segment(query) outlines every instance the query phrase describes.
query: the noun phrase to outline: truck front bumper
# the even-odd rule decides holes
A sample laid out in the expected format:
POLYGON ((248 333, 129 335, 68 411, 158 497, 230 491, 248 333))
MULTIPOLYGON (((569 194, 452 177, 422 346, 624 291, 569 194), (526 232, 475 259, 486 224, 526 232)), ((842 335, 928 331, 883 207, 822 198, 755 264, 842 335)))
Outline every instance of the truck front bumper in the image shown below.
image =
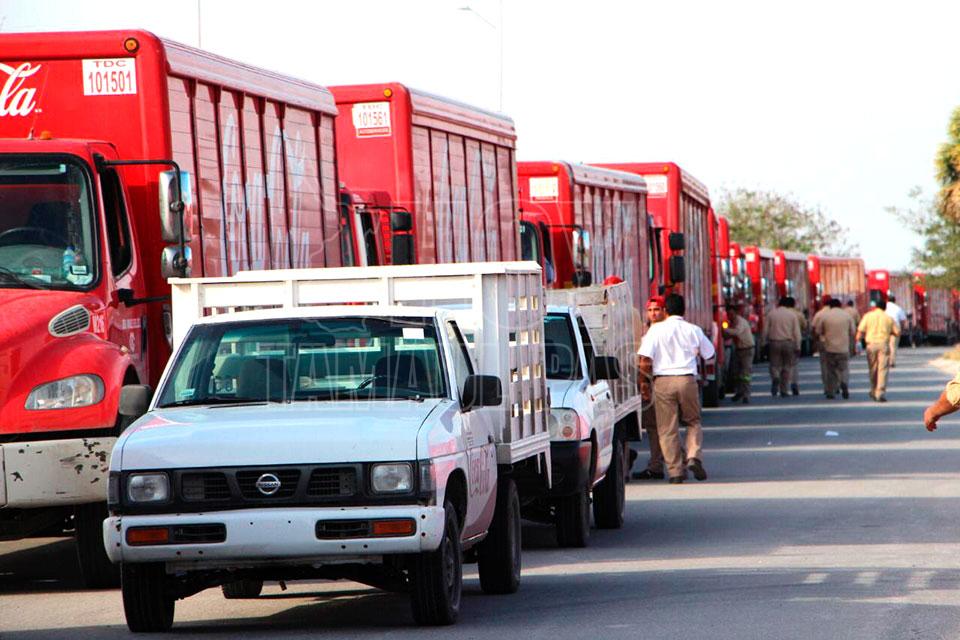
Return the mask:
POLYGON ((111 451, 116 441, 116 437, 99 437, 41 441, 7 443, 0 445, 0 468, 3 472, 0 482, 0 507, 19 508, 39 508, 106 501, 108 473, 111 451))
POLYGON ((182 569, 219 567, 240 568, 265 564, 318 564, 341 562, 347 557, 410 554, 436 550, 442 538, 445 522, 444 509, 436 506, 405 505, 377 507, 277 508, 251 509, 192 514, 111 516, 104 521, 103 532, 106 552, 112 562, 172 562, 182 569), (191 525, 224 525, 225 537, 222 542, 200 543, 129 544, 127 531, 135 527, 181 527, 191 525), (351 522, 412 519, 415 523, 412 535, 341 538, 318 538, 317 523, 336 521, 351 522))
POLYGON ((550 495, 556 497, 572 495, 584 490, 588 486, 591 463, 592 444, 589 439, 584 441, 551 441, 551 459, 553 482, 550 495))

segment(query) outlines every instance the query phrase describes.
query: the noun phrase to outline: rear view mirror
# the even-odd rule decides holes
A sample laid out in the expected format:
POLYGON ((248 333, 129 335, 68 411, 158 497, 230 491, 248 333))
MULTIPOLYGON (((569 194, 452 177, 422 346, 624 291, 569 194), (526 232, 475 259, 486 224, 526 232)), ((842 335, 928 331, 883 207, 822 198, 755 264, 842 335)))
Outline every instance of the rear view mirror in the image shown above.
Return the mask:
POLYGON ((592 283, 592 274, 590 271, 582 270, 578 270, 574 272, 572 279, 572 283, 574 287, 589 287, 592 283))
POLYGON ((390 220, 391 230, 394 232, 407 232, 412 231, 413 227, 411 214, 406 211, 392 211, 390 214, 390 220))
MULTIPOLYGON (((160 173, 159 180, 159 209, 161 224, 161 236, 164 242, 180 242, 180 235, 184 220, 184 211, 191 205, 192 195, 190 184, 190 174, 186 172, 180 172, 180 190, 177 189, 176 176, 176 171, 165 171, 160 173)), ((190 237, 185 226, 182 230, 184 235, 184 241, 189 241, 190 237)))
POLYGON ((168 246, 163 249, 161 255, 161 274, 164 279, 175 277, 190 277, 191 271, 191 261, 192 253, 190 247, 184 247, 184 253, 182 256, 178 246, 168 246))
POLYGON ((410 235, 393 235, 391 240, 392 250, 391 260, 393 265, 406 265, 415 263, 414 245, 414 236, 410 235))
POLYGON ((671 251, 683 251, 685 248, 685 238, 683 233, 673 232, 668 235, 668 246, 671 251))
POLYGON ((685 281, 685 262, 683 256, 671 256, 669 259, 669 273, 671 282, 676 283, 681 283, 685 281))
POLYGON ((465 411, 474 408, 488 406, 499 406, 502 402, 502 386, 499 377, 487 375, 471 375, 466 378, 462 395, 462 407, 465 411))
POLYGON ((620 378, 620 370, 618 358, 611 356, 596 356, 594 359, 594 378, 604 380, 616 380, 620 378))
POLYGON ((146 385, 126 385, 122 387, 119 402, 119 414, 127 417, 138 418, 146 413, 152 394, 152 390, 150 386, 146 385))

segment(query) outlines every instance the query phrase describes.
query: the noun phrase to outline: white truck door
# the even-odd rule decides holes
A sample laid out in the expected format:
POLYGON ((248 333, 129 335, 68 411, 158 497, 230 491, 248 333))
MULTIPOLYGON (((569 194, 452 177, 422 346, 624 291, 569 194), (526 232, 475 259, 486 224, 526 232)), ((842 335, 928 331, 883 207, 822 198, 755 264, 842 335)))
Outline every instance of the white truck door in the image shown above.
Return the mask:
POLYGON ((598 478, 604 474, 610 463, 612 457, 614 429, 614 409, 611 391, 607 380, 597 380, 593 372, 593 361, 595 354, 593 343, 588 330, 582 318, 577 316, 577 324, 588 370, 589 384, 587 390, 588 397, 593 406, 593 423, 597 432, 598 442, 597 462, 596 467, 598 478))
MULTIPOLYGON (((484 407, 460 412, 462 432, 467 456, 468 506, 462 536, 466 539, 486 531, 492 519, 496 501, 497 470, 494 431, 494 411, 499 411, 501 407, 484 407)), ((465 341, 455 322, 447 321, 445 326, 449 343, 456 390, 455 397, 460 402, 466 378, 474 373, 475 369, 465 341)))

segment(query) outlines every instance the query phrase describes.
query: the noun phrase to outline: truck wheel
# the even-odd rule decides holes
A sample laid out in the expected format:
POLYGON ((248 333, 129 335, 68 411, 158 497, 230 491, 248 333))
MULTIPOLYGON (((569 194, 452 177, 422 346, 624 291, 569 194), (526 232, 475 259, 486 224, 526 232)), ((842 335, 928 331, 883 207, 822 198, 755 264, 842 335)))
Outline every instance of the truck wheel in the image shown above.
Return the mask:
POLYGON ((107 556, 104 545, 102 523, 108 516, 107 503, 91 503, 76 506, 75 511, 76 545, 78 559, 84 584, 89 588, 115 588, 120 585, 120 567, 112 563, 107 556))
POLYGON ((462 551, 460 537, 460 530, 455 509, 450 502, 445 502, 445 530, 439 547, 436 551, 420 553, 414 558, 410 573, 412 585, 411 603, 414 620, 421 625, 449 625, 455 623, 459 615, 462 587, 462 551))
POLYGON ((175 604, 174 598, 166 593, 167 578, 164 563, 153 563, 133 564, 123 563, 121 584, 123 605, 128 628, 133 632, 160 632, 169 631, 173 623, 175 604))
POLYGON ((558 544, 562 547, 586 547, 589 537, 590 506, 589 493, 589 486, 570 496, 565 496, 559 499, 556 504, 556 529, 558 544))
POLYGON ((521 524, 519 499, 515 484, 512 479, 506 478, 499 482, 494 516, 486 538, 478 547, 478 567, 481 586, 486 594, 505 594, 514 593, 518 590, 521 574, 521 524))
POLYGON ((623 455, 622 448, 616 441, 611 461, 604 480, 593 490, 593 513, 596 526, 603 529, 618 529, 622 527, 624 521, 625 501, 625 491, 623 467, 623 455))
POLYGON ((223 584, 221 588, 224 598, 229 599, 248 599, 257 597, 262 593, 263 584, 263 580, 247 579, 241 579, 223 584))
POLYGON ((720 398, 718 381, 715 379, 708 382, 703 389, 703 406, 706 407, 713 408, 719 406, 719 400, 720 398))

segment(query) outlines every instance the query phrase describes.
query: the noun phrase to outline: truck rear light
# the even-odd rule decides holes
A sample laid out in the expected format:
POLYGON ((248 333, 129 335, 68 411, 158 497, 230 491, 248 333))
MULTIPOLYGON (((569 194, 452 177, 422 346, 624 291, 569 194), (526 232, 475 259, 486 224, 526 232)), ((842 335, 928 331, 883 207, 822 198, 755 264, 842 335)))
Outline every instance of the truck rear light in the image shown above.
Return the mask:
POLYGON ((168 527, 137 527, 126 530, 126 540, 128 544, 132 546, 143 545, 152 545, 167 544, 170 540, 170 533, 168 527))
POLYGON ((412 519, 392 519, 390 520, 376 520, 372 522, 371 531, 371 536, 376 537, 403 536, 413 535, 416 531, 416 522, 412 519))

